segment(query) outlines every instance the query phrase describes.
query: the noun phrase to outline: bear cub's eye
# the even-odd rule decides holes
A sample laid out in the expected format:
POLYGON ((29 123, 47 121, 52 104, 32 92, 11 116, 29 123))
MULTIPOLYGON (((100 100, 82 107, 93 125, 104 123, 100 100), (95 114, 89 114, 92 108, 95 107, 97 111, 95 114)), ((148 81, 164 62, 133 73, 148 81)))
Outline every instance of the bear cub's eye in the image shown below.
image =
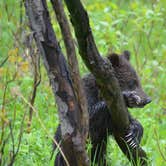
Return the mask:
POLYGON ((136 80, 131 80, 128 82, 128 86, 130 89, 134 89, 135 88, 137 84, 136 80))

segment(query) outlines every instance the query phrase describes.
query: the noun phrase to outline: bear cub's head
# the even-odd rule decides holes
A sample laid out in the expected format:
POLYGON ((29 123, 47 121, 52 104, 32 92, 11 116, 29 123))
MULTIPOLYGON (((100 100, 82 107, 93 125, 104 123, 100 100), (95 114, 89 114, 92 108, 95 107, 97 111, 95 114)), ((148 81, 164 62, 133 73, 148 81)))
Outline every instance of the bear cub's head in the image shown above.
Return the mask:
POLYGON ((138 76, 136 72, 129 62, 130 58, 130 52, 128 51, 124 51, 121 56, 115 53, 108 55, 108 59, 110 60, 114 69, 115 75, 119 82, 124 98, 127 106, 131 108, 136 107, 143 107, 147 104, 151 102, 151 98, 146 95, 141 86, 141 84, 138 76))

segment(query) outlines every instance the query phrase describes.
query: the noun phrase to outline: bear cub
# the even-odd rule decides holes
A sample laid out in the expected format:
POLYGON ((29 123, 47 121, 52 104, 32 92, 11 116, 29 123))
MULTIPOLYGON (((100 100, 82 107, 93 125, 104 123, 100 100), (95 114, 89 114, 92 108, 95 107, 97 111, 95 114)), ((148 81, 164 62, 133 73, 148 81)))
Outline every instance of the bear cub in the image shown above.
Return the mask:
MULTIPOLYGON (((91 156, 91 161, 94 161, 98 163, 98 165, 106 165, 105 154, 106 153, 107 137, 111 135, 113 126, 111 122, 111 116, 109 112, 105 101, 100 96, 100 89, 98 85, 94 76, 90 73, 82 79, 87 99, 88 103, 89 119, 89 131, 92 145, 91 156)), ((130 59, 130 55, 129 51, 125 51, 120 55, 113 53, 107 56, 111 63, 114 69, 115 75, 118 80, 125 102, 127 107, 131 108, 138 107, 143 107, 147 104, 151 102, 151 99, 147 96, 143 90, 138 76, 136 72, 131 65, 129 61, 130 59)), ((128 111, 130 123, 130 127, 126 133, 125 141, 133 148, 138 147, 142 137, 143 133, 143 128, 141 124, 137 120, 132 118, 128 111)), ((55 166, 63 166, 65 165, 62 157, 60 153, 56 157, 55 162, 55 166)), ((59 142, 61 141, 61 136, 60 125, 59 125, 56 132, 55 137, 56 141, 59 142)))

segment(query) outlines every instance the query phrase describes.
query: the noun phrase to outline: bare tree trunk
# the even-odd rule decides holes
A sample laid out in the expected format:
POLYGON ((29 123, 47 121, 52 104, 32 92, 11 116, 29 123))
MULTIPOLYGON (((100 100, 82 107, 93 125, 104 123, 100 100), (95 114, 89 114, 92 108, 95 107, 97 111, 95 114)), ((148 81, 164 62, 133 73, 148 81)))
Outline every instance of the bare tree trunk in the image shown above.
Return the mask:
POLYGON ((81 0, 65 0, 65 2, 70 13, 71 17, 71 21, 74 27, 75 33, 79 46, 79 51, 81 56, 89 70, 91 71, 96 78, 97 79, 97 83, 100 85, 102 94, 106 101, 108 106, 109 107, 111 111, 112 119, 111 119, 114 126, 113 133, 116 140, 118 144, 122 150, 127 156, 130 160, 134 160, 135 164, 137 161, 138 157, 141 161, 142 165, 146 165, 146 159, 145 161, 146 156, 145 152, 140 147, 136 149, 132 149, 128 146, 126 144, 124 141, 125 132, 129 127, 129 120, 127 112, 127 109, 124 102, 118 82, 114 75, 113 69, 111 63, 106 60, 103 59, 100 55, 98 51, 95 43, 93 37, 89 24, 89 21, 87 13, 83 7, 80 1, 81 0))
POLYGON ((80 124, 81 119, 85 117, 83 117, 76 99, 71 79, 66 63, 65 59, 62 53, 55 36, 50 20, 49 13, 47 7, 46 0, 26 0, 25 5, 26 11, 29 18, 31 28, 34 33, 34 37, 36 41, 37 46, 43 58, 45 66, 49 76, 53 90, 54 94, 56 97, 56 101, 58 105, 58 109, 61 122, 62 142, 62 146, 64 153, 66 156, 67 160, 65 159, 67 165, 78 166, 76 165, 83 166, 89 166, 89 160, 86 154, 85 149, 84 141, 81 134, 83 130, 83 124, 80 124))
POLYGON ((76 54, 74 43, 71 32, 70 31, 70 27, 67 18, 65 14, 61 0, 51 0, 51 2, 55 12, 57 20, 60 26, 64 41, 66 49, 67 56, 70 69, 71 77, 73 84, 74 89, 79 106, 81 110, 82 115, 81 116, 83 117, 80 122, 84 128, 84 131, 82 131, 82 136, 86 138, 83 140, 86 140, 88 132, 89 120, 88 112, 87 107, 87 103, 84 90, 81 79, 79 71, 78 63, 77 59, 76 54))

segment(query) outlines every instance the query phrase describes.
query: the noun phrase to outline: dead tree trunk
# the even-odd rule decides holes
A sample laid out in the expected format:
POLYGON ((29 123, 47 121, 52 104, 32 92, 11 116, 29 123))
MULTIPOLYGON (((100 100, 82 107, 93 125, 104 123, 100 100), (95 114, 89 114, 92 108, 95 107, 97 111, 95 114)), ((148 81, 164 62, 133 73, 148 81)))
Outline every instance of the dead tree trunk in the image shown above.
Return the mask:
MULTIPOLYGON (((31 28, 34 34, 34 37, 36 41, 37 46, 41 54, 44 61, 45 66, 49 76, 58 107, 59 114, 61 123, 62 141, 62 148, 66 158, 65 157, 66 165, 79 166, 89 166, 89 160, 86 154, 85 149, 85 141, 83 140, 82 133, 83 130, 86 134, 87 130, 84 131, 82 127, 87 125, 87 123, 85 124, 80 123, 85 116, 82 116, 83 112, 80 111, 80 108, 75 95, 71 79, 67 65, 64 57, 59 46, 50 21, 49 13, 47 7, 46 0, 26 0, 25 5, 26 11, 29 18, 31 28)), ((82 121, 86 123, 86 120, 82 121)), ((86 126, 84 129, 88 129, 86 126)))
POLYGON ((135 150, 136 149, 130 149, 126 144, 124 141, 125 132, 129 127, 129 120, 126 107, 122 96, 118 82, 114 75, 113 69, 110 63, 102 58, 99 53, 93 38, 92 32, 89 25, 89 21, 87 13, 83 7, 80 1, 81 0, 65 0, 65 2, 70 13, 71 17, 71 21, 73 25, 78 43, 79 47, 79 51, 81 56, 89 70, 91 71, 96 78, 97 79, 97 83, 100 85, 103 97, 104 97, 107 103, 107 104, 111 111, 112 119, 111 119, 114 126, 113 133, 116 140, 121 149, 127 156, 130 160, 134 160, 135 164, 137 162, 138 157, 141 161, 142 165, 146 165, 146 159, 145 161, 146 156, 145 152, 140 147, 135 150))
POLYGON ((77 59, 76 54, 74 43, 71 32, 70 31, 70 27, 67 18, 65 14, 61 0, 51 0, 52 5, 56 15, 57 20, 59 24, 63 38, 65 44, 68 61, 70 71, 74 89, 78 103, 80 107, 82 115, 80 115, 85 117, 83 118, 82 118, 80 122, 85 131, 82 131, 82 136, 86 138, 83 140, 86 140, 89 123, 89 119, 87 107, 87 103, 85 95, 84 90, 81 79, 79 71, 78 63, 77 59))

